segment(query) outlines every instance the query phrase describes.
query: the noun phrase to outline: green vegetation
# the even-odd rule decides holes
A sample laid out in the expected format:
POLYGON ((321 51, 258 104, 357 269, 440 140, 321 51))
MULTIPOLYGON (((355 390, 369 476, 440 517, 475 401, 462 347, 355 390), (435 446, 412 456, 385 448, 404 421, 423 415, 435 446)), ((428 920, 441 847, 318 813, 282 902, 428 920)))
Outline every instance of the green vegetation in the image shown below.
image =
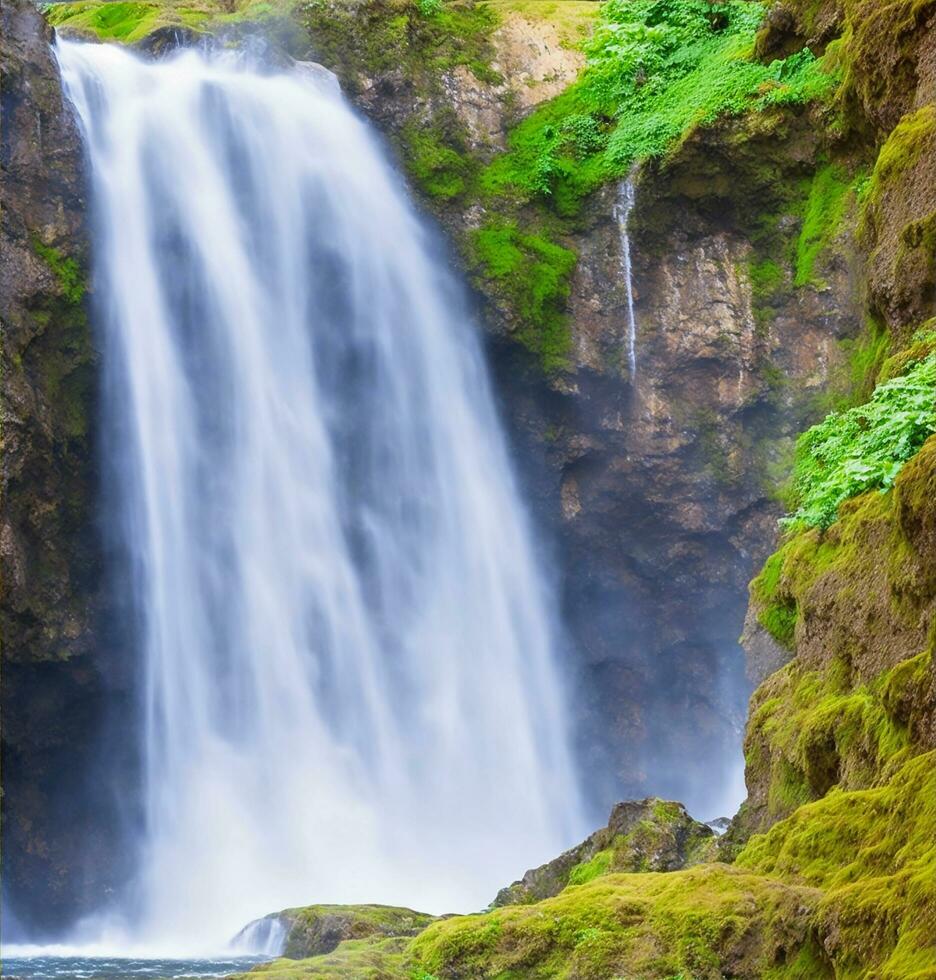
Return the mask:
POLYGON ((59 428, 68 440, 82 440, 89 431, 89 412, 94 386, 93 362, 95 357, 84 304, 87 287, 84 271, 75 259, 44 243, 35 235, 30 238, 33 251, 45 262, 55 279, 59 295, 47 295, 41 305, 30 312, 42 338, 28 351, 29 357, 13 356, 22 364, 27 360, 36 372, 45 399, 57 419, 59 428))
POLYGON ((45 14, 50 23, 58 27, 66 26, 75 30, 92 34, 105 41, 118 41, 131 44, 141 40, 153 31, 164 26, 183 26, 195 29, 202 28, 210 16, 203 8, 175 7, 171 4, 152 2, 126 2, 122 0, 107 3, 100 0, 78 0, 78 2, 53 3, 45 7, 45 14))
POLYGON ((345 940, 329 953, 301 959, 282 958, 257 966, 250 972, 229 980, 433 980, 425 974, 414 972, 407 968, 405 955, 409 940, 400 938, 380 939, 345 940))
POLYGON ((841 169, 833 165, 827 165, 817 172, 812 183, 796 251, 796 268, 794 284, 799 287, 811 284, 822 285, 815 277, 815 264, 818 257, 828 246, 839 230, 846 207, 846 197, 851 187, 851 182, 841 169))
POLYGON ((798 616, 795 602, 787 597, 777 598, 778 588, 784 555, 779 551, 769 558, 760 574, 751 584, 751 592, 758 605, 757 617, 760 623, 779 644, 792 650, 796 624, 798 616))
POLYGON ((688 131, 724 116, 781 104, 804 103, 833 91, 836 80, 808 50, 768 66, 752 60, 754 36, 765 9, 760 3, 737 0, 717 4, 702 0, 607 0, 592 37, 586 44, 588 67, 578 83, 524 120, 510 135, 510 152, 494 161, 482 177, 482 187, 489 193, 509 193, 526 198, 547 197, 560 215, 574 216, 584 197, 605 181, 623 176, 637 160, 666 154, 688 131))
POLYGON ((452 137, 445 139, 438 119, 433 127, 426 127, 413 120, 404 125, 400 137, 409 175, 426 194, 433 198, 448 200, 462 195, 466 190, 472 171, 472 165, 467 155, 452 148, 452 137))
POLYGON ((581 885, 609 872, 614 851, 610 848, 599 852, 588 861, 579 863, 569 872, 568 885, 581 885))
POLYGON ((75 259, 64 255, 58 250, 43 243, 39 238, 34 236, 32 240, 32 246, 34 251, 47 265, 55 277, 62 296, 69 305, 79 305, 83 300, 86 289, 84 277, 75 259))
MULTIPOLYGON (((798 806, 825 795, 834 786, 853 788, 870 786, 907 754, 910 744, 907 722, 892 710, 899 699, 892 697, 897 677, 906 682, 908 662, 879 675, 867 684, 852 685, 847 663, 841 658, 830 661, 822 670, 810 670, 796 660, 770 677, 758 692, 749 721, 749 747, 755 754, 748 762, 755 767, 768 761, 761 754, 769 748, 771 778, 767 803, 769 819, 786 816, 798 806)), ((924 669, 931 663, 926 653, 924 669)))
POLYGON ((927 105, 901 119, 882 146, 870 178, 864 187, 861 199, 863 204, 861 227, 863 237, 867 239, 874 224, 885 194, 918 162, 924 150, 936 132, 936 107, 927 105))
POLYGON ((928 752, 904 762, 889 779, 875 787, 848 792, 837 788, 818 801, 802 807, 762 836, 754 837, 736 859, 739 867, 822 888, 816 921, 835 964, 836 976, 884 980, 936 976, 936 948, 933 944, 936 904, 936 753, 928 752))
POLYGON ((681 974, 699 980, 721 978, 729 961, 735 975, 819 980, 832 975, 819 956, 805 911, 816 904, 818 893, 719 865, 704 865, 671 874, 624 874, 601 877, 535 905, 504 907, 483 915, 459 917, 434 924, 414 940, 410 949, 414 964, 434 975, 481 978, 576 978, 600 980, 616 976, 669 979, 681 974), (803 969, 808 959, 811 973, 803 969))
POLYGON ((481 275, 507 298, 521 320, 516 335, 521 342, 540 357, 545 370, 554 371, 566 366, 571 343, 565 312, 565 303, 570 291, 569 278, 576 262, 576 254, 539 235, 526 233, 520 230, 515 223, 494 219, 475 231, 471 242, 475 261, 481 275))
POLYGON ((879 385, 867 404, 838 413, 833 413, 798 439, 793 488, 798 507, 784 522, 787 527, 812 526, 827 527, 835 521, 840 503, 872 488, 889 489, 905 463, 919 450, 926 438, 936 430, 936 355, 930 354, 898 376, 879 385))

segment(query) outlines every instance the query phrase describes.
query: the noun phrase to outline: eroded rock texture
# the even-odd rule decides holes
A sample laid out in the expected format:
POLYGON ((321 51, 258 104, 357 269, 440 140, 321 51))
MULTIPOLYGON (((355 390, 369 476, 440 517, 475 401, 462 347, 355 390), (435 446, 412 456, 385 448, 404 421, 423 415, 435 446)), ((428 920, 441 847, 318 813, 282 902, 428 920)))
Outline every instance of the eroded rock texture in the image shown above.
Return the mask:
POLYGON ((0 561, 3 575, 2 636, 3 875, 5 911, 51 927, 73 910, 86 880, 102 881, 98 865, 107 849, 107 815, 114 812, 96 737, 105 718, 106 689, 120 675, 102 651, 95 631, 102 563, 95 505, 98 487, 95 456, 97 357, 87 315, 89 301, 85 226, 87 197, 81 143, 72 112, 64 102, 49 29, 35 7, 25 0, 4 0, 0 41, 2 116, 0 203, 0 313, 2 317, 2 516, 0 520, 0 561))

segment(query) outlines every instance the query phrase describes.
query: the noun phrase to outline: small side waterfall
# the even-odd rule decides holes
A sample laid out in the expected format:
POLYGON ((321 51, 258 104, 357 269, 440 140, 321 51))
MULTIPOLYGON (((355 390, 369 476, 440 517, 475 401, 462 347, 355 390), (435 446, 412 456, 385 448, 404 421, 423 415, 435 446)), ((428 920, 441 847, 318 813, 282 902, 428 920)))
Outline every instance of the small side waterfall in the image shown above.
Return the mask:
POLYGON ((636 360, 637 328, 635 308, 630 236, 629 231, 630 218, 636 201, 636 181, 633 173, 619 185, 617 200, 614 207, 614 214, 619 227, 621 244, 621 266, 624 279, 627 310, 627 352, 629 371, 632 380, 636 377, 637 359, 636 360))
POLYGON ((263 74, 227 57, 189 53, 150 64, 112 46, 62 43, 59 55, 68 92, 80 115, 92 163, 96 216, 97 293, 102 311, 111 459, 119 505, 109 518, 118 524, 129 556, 124 579, 139 612, 145 820, 137 891, 123 925, 136 948, 191 953, 216 950, 250 920, 287 906, 317 902, 385 902, 441 912, 482 907, 505 880, 555 854, 582 832, 556 661, 552 596, 537 567, 477 339, 456 287, 432 257, 433 246, 368 129, 318 73, 263 74))

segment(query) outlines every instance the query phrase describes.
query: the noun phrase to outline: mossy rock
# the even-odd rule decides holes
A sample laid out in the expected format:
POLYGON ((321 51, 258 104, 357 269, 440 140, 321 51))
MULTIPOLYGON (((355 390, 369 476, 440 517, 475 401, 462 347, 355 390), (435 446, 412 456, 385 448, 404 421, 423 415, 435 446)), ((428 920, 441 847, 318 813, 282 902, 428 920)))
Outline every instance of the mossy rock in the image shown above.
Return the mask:
MULTIPOLYGON (((835 790, 820 800, 802 807, 764 835, 754 837, 737 858, 737 867, 822 888, 816 921, 825 949, 834 963, 836 976, 868 980, 900 980, 936 976, 936 788, 936 751, 907 760, 883 784, 856 791, 835 790)), ((927 667, 915 662, 911 671, 933 670, 931 658, 927 667)))
POLYGON ((613 809, 607 826, 552 861, 538 868, 527 871, 523 878, 498 892, 494 905, 529 904, 559 894, 567 885, 581 885, 603 875, 622 872, 671 871, 713 859, 715 851, 715 835, 711 828, 691 818, 681 803, 650 799, 617 803, 613 809))
POLYGON ((287 932, 282 956, 291 959, 303 959, 329 953, 346 941, 353 940, 397 938, 415 936, 434 920, 434 916, 404 908, 380 905, 315 905, 285 910, 270 917, 277 920, 287 932))
POLYGON ((233 977, 228 980, 327 980, 410 980, 414 977, 405 964, 405 953, 409 940, 398 938, 372 938, 343 941, 333 950, 323 954, 301 959, 280 958, 256 967, 248 973, 233 977))
POLYGON ((183 5, 172 2, 150 2, 146 0, 69 0, 65 2, 51 3, 44 10, 48 21, 66 36, 91 37, 99 40, 131 44, 143 41, 148 35, 166 28, 175 28, 186 31, 196 31, 204 28, 213 15, 222 11, 220 5, 204 4, 183 5))
POLYGON ((685 976, 700 980, 720 980, 725 976, 765 980, 784 977, 817 980, 833 976, 812 928, 812 914, 821 893, 808 887, 794 886, 724 865, 703 865, 669 874, 618 874, 603 876, 534 905, 501 907, 483 915, 459 917, 434 924, 412 942, 409 953, 413 967, 441 980, 448 978, 576 978, 580 980, 606 980, 611 977, 639 977, 648 980, 685 976))

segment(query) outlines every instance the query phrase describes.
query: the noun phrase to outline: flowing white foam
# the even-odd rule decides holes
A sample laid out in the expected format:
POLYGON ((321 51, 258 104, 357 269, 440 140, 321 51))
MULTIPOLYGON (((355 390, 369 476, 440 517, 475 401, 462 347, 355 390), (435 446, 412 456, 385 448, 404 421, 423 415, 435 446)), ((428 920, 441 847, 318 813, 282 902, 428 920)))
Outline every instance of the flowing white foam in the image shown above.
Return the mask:
POLYGON ((193 53, 150 64, 112 46, 59 43, 67 92, 79 111, 92 164, 97 219, 94 234, 107 383, 105 403, 119 502, 115 513, 130 556, 125 581, 140 613, 146 820, 135 898, 95 941, 103 948, 189 955, 217 951, 248 921, 284 907, 313 902, 385 902, 441 912, 482 907, 507 879, 557 853, 583 833, 554 650, 553 599, 539 574, 473 325, 373 137, 319 73, 262 74, 230 58, 193 53))
POLYGON ((614 213, 618 224, 621 246, 621 268, 624 279, 627 314, 627 354, 629 371, 631 379, 636 378, 637 360, 637 326, 633 280, 631 242, 629 228, 631 215, 636 201, 636 185, 635 174, 632 174, 619 185, 618 196, 614 206, 614 213))

